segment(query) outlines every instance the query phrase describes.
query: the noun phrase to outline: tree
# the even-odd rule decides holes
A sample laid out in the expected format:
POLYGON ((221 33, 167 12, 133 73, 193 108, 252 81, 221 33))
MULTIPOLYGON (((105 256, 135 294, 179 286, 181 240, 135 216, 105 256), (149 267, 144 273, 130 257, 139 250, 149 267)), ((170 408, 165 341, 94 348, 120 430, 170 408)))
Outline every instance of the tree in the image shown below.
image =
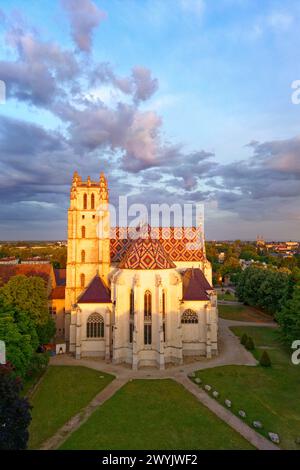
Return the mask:
POLYGON ((241 344, 245 346, 247 342, 248 338, 248 336, 244 333, 241 338, 240 341, 241 344))
POLYGON ((248 337, 246 341, 246 342, 245 346, 247 350, 251 351, 255 349, 255 347, 253 339, 250 337, 248 337))
POLYGON ((22 389, 22 384, 20 380, 14 376, 12 368, 9 364, 4 366, 0 366, 0 450, 22 450, 26 449, 29 436, 28 429, 31 419, 30 408, 31 408, 27 398, 20 397, 20 393, 22 389))
POLYGON ((295 286, 292 298, 290 299, 276 315, 276 319, 281 327, 281 332, 284 340, 289 347, 293 341, 300 338, 300 286, 299 284, 295 286))
MULTIPOLYGON (((34 352, 34 347, 33 347, 30 334, 22 334, 19 329, 18 324, 14 322, 13 316, 0 314, 0 339, 4 341, 6 345, 7 360, 13 364, 16 374, 25 377, 27 371, 34 352)), ((35 329, 33 335, 36 334, 35 329)))
POLYGON ((262 354, 259 362, 261 366, 266 367, 271 367, 271 362, 268 352, 264 350, 262 354))
POLYGON ((246 304, 262 308, 263 309, 274 315, 285 303, 291 295, 291 277, 288 273, 279 271, 276 268, 266 269, 257 266, 253 266, 245 269, 238 277, 236 291, 238 298, 246 304))
POLYGON ((4 305, 12 307, 17 312, 25 314, 32 320, 37 330, 40 342, 49 342, 55 331, 54 323, 49 314, 48 309, 48 295, 44 280, 42 278, 33 276, 29 277, 19 275, 11 278, 4 286, 0 288, 0 298, 4 305))

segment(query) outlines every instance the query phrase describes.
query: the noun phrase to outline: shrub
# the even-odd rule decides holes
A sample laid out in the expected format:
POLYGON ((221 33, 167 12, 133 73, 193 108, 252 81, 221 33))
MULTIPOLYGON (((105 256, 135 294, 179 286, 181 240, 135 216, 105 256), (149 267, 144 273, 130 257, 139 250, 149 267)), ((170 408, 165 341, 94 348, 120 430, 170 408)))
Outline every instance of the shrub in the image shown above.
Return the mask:
POLYGON ((252 338, 250 337, 248 337, 245 345, 246 349, 250 351, 254 350, 255 348, 254 342, 252 338))
POLYGON ((45 353, 34 353, 31 360, 28 370, 27 375, 30 376, 36 376, 41 375, 42 371, 46 369, 49 361, 49 356, 48 352, 43 352, 45 353))
POLYGON ((261 366, 266 367, 271 367, 271 362, 268 352, 264 350, 262 354, 259 362, 261 366))
POLYGON ((15 377, 14 370, 10 364, 0 365, 0 421, 1 425, 0 440, 0 450, 22 450, 26 449, 29 436, 28 429, 31 419, 30 409, 31 407, 27 398, 21 397, 22 383, 20 379, 15 377))
POLYGON ((247 340, 248 340, 248 336, 244 333, 241 338, 240 341, 241 344, 245 346, 246 346, 247 340))

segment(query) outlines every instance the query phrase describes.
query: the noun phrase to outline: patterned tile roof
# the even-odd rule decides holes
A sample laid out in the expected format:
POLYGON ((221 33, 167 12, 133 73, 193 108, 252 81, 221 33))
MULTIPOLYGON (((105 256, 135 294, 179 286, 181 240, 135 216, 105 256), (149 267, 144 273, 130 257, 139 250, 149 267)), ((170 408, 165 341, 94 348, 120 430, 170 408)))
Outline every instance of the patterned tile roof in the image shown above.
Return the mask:
POLYGON ((111 296, 109 288, 105 284, 103 280, 97 274, 89 284, 84 292, 80 295, 78 299, 78 303, 111 303, 111 296))
POLYGON ((125 269, 171 269, 176 267, 164 249, 159 240, 148 237, 149 238, 139 238, 136 240, 132 241, 119 265, 120 268, 125 269))
POLYGON ((207 292, 213 289, 211 285, 209 284, 202 271, 199 268, 193 269, 187 269, 183 275, 183 300, 189 300, 193 301, 198 300, 209 300, 207 292))
MULTIPOLYGON (((159 240, 165 252, 170 258, 173 261, 200 261, 204 259, 204 254, 202 244, 199 240, 201 240, 201 227, 189 227, 185 228, 177 227, 151 227, 151 238, 159 240)), ((132 241, 132 236, 130 236, 130 231, 135 229, 124 227, 111 227, 111 234, 110 246, 111 256, 111 261, 114 262, 120 261, 124 256, 132 241)))

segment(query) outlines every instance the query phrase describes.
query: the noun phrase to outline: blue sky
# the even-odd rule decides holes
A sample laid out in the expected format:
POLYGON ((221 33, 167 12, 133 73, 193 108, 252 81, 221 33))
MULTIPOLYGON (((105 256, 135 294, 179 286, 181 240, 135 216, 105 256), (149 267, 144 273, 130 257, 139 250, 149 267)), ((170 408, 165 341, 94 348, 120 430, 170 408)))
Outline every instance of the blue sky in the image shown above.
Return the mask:
POLYGON ((97 177, 100 170, 107 172, 113 194, 129 194, 135 202, 205 202, 207 238, 255 238, 258 233, 268 238, 299 239, 300 165, 299 119, 300 107, 291 102, 291 83, 300 77, 300 6, 298 1, 220 0, 80 0, 39 0, 19 1, 0 0, 0 52, 0 77, 6 82, 8 93, 6 105, 0 105, 0 164, 3 179, 0 206, 0 238, 65 238, 69 181, 74 170, 97 177), (36 143, 36 151, 12 144, 15 135, 27 139, 29 134, 36 143), (46 100, 42 83, 45 76, 53 78, 53 96, 46 100), (71 88, 76 81, 80 84, 76 92, 81 100, 88 95, 89 103, 75 103, 71 88), (70 69, 62 71, 62 55, 67 53, 70 69), (24 71, 35 74, 35 80, 19 79, 24 71), (95 138, 96 131, 106 137, 95 138), (84 116, 79 110, 86 106, 84 116))

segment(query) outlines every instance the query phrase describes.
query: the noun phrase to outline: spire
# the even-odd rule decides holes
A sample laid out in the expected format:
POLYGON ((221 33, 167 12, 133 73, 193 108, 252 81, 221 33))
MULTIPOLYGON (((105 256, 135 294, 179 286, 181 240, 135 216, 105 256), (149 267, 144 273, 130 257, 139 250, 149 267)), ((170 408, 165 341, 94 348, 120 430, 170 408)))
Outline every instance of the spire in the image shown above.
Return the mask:
POLYGON ((76 170, 73 175, 72 183, 76 186, 79 183, 81 183, 81 178, 76 170))
POLYGON ((107 180, 103 172, 101 172, 100 177, 99 183, 100 189, 100 199, 103 200, 108 201, 108 185, 107 180))

